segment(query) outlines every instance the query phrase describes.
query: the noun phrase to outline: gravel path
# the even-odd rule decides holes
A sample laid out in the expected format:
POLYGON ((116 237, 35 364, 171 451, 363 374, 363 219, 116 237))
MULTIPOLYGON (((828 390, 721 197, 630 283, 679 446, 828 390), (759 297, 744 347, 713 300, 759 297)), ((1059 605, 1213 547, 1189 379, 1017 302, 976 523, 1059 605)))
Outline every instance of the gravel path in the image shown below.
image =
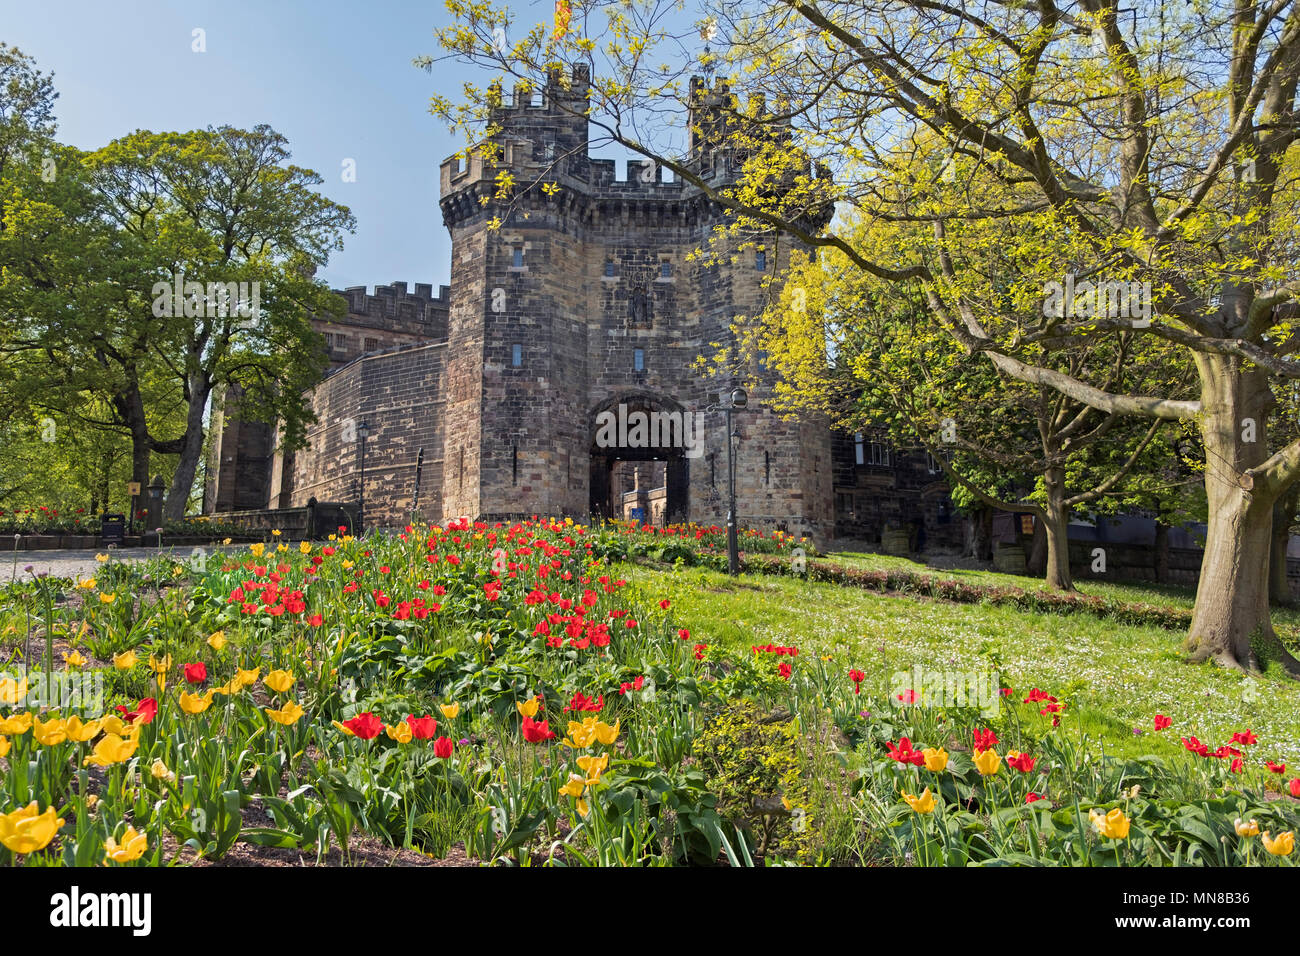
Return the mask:
MULTIPOLYGON (((94 558, 98 552, 94 550, 51 550, 47 551, 22 551, 0 554, 0 583, 7 583, 14 578, 29 578, 33 574, 47 574, 58 577, 90 577, 102 566, 94 558)), ((191 560, 196 554, 211 554, 222 551, 236 551, 248 545, 209 545, 200 547, 176 548, 139 547, 126 549, 112 549, 112 561, 134 562, 165 556, 181 561, 191 560)))

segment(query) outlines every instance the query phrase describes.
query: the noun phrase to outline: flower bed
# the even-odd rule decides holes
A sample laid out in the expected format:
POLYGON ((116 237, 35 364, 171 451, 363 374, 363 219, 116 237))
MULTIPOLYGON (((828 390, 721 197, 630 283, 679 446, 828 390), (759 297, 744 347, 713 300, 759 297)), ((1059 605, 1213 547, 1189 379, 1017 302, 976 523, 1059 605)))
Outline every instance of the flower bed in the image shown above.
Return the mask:
POLYGON ((1201 745, 1193 717, 1155 718, 1154 732, 1186 734, 1184 758, 1117 761, 1072 731, 1070 697, 1036 690, 979 704, 933 700, 930 688, 911 688, 889 701, 862 695, 863 671, 800 653, 796 640, 728 654, 678 624, 670 602, 632 586, 604 556, 645 535, 539 519, 507 526, 464 523, 357 540, 261 544, 194 563, 160 559, 128 565, 105 558, 94 577, 74 582, 26 580, 0 590, 0 653, 24 660, 27 672, 0 679, 0 865, 145 865, 221 859, 235 846, 300 851, 310 860, 347 847, 357 834, 440 856, 456 846, 478 861, 577 865, 747 864, 779 861, 871 863, 1275 864, 1288 862, 1300 785, 1251 732, 1201 745), (30 640, 17 621, 39 623, 30 640))

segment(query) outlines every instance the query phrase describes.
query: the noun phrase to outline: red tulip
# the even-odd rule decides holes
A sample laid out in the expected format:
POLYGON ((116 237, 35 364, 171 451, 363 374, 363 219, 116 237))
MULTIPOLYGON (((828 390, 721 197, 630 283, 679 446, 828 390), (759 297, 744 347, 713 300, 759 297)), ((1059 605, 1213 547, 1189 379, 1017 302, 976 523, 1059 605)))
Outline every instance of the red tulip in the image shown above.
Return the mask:
POLYGON ((598 712, 603 709, 603 694, 597 699, 588 698, 580 692, 575 692, 569 703, 564 709, 565 712, 574 711, 583 711, 598 712))
POLYGON ((973 749, 977 752, 992 749, 999 743, 997 735, 991 729, 973 730, 974 745, 973 749))
POLYGON ((924 764, 925 760, 924 754, 913 749, 910 739, 905 736, 899 739, 897 746, 891 742, 886 742, 890 758, 900 763, 910 763, 918 766, 924 764))
POLYGON ((1231 743, 1239 743, 1243 745, 1253 745, 1257 743, 1257 737, 1249 728, 1243 732, 1234 733, 1231 739, 1231 743))
POLYGON ((860 683, 864 680, 866 675, 863 671, 856 669, 850 669, 848 676, 855 686, 855 695, 860 693, 860 683))
POLYGON ((548 722, 544 720, 539 722, 525 716, 522 727, 523 735, 527 742, 538 743, 555 738, 557 734, 549 728, 548 722))
POLYGON ((1188 751, 1204 757, 1209 755, 1208 746, 1200 741, 1194 736, 1187 738, 1181 738, 1183 745, 1188 751))
POLYGON ((207 673, 206 664, 202 662, 185 664, 183 669, 185 680, 191 684, 200 684, 207 680, 207 673))
POLYGON ((1007 765, 1024 773, 1032 772, 1037 759, 1022 753, 1014 757, 1008 756, 1006 760, 1007 765))
POLYGON ((451 739, 445 736, 440 736, 434 743, 434 753, 437 758, 446 759, 451 757, 454 749, 454 745, 451 739))
POLYGON ((1028 804, 1044 799, 1044 797, 1034 792, 1030 792, 1026 794, 1025 803, 1028 804))
POLYGON ((1290 781, 1289 786, 1289 791, 1292 797, 1300 799, 1300 778, 1295 778, 1290 781))
POLYGON ((383 722, 371 712, 364 712, 347 721, 341 722, 357 737, 366 741, 377 737, 383 730, 383 722))
POLYGON ((1286 769, 1286 763, 1278 764, 1273 762, 1270 759, 1266 764, 1267 769, 1276 774, 1283 774, 1286 769))
POLYGON ((423 717, 418 718, 413 715, 408 715, 407 723, 411 730, 413 738, 420 739, 428 739, 432 738, 437 729, 437 720, 427 714, 423 717))
POLYGON ((688 629, 683 628, 679 629, 677 633, 679 638, 684 641, 690 639, 690 633, 688 629))
POLYGON ((115 708, 123 714, 127 723, 140 723, 141 725, 150 723, 156 715, 158 708, 157 700, 151 697, 140 700, 133 711, 123 705, 119 705, 115 708))
POLYGON ((323 625, 323 617, 319 614, 314 614, 308 617, 307 622, 311 627, 319 627, 323 625))
POLYGON ((1168 717, 1158 713, 1154 718, 1154 727, 1155 731, 1161 731, 1171 726, 1172 720, 1168 717))

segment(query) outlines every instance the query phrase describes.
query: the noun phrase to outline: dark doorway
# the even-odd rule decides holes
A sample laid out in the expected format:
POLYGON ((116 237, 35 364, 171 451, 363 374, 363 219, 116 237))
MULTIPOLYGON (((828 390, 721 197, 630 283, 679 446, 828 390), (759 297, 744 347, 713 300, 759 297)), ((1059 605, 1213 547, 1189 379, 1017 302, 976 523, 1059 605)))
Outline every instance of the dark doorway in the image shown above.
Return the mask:
POLYGON ((689 466, 686 443, 680 440, 687 433, 665 428, 655 434, 661 441, 650 447, 636 441, 634 429, 609 429, 609 423, 619 420, 636 422, 635 415, 660 415, 659 423, 668 422, 664 415, 684 416, 686 412, 675 403, 644 395, 626 395, 599 405, 592 413, 592 443, 590 451, 590 509, 593 520, 636 517, 644 524, 664 525, 686 521, 689 513, 689 466), (669 435, 679 441, 668 441, 669 435))

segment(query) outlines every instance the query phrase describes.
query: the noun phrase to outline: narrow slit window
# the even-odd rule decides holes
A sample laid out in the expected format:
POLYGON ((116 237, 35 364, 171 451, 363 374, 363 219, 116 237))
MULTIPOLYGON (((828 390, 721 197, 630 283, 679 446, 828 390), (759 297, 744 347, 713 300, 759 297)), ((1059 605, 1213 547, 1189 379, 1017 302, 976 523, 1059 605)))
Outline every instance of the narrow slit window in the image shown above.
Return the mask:
POLYGON ((758 271, 765 271, 766 267, 766 254, 764 250, 758 250, 755 254, 755 269, 758 271))
POLYGON ((523 248, 517 248, 513 250, 513 266, 519 268, 524 265, 523 258, 523 248))
POLYGON ((644 370, 644 349, 634 349, 633 358, 634 370, 639 372, 644 370))
POLYGON ((514 344, 512 347, 512 366, 518 368, 522 366, 522 344, 514 344))

